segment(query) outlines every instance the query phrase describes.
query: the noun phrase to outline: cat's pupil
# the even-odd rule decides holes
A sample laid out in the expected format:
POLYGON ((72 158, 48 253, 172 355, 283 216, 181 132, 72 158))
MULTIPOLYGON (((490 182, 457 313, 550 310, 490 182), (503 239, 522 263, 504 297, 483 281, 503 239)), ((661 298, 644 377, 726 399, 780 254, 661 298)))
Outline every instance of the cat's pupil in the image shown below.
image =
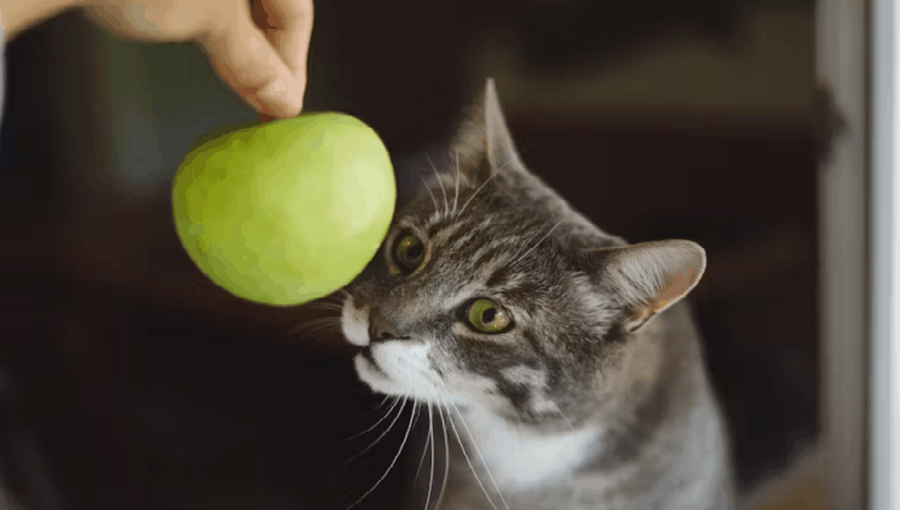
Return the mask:
POLYGON ((487 310, 482 314, 482 322, 486 324, 491 323, 496 317, 496 310, 495 308, 491 308, 487 310))
POLYGON ((416 244, 408 249, 407 254, 408 259, 415 260, 419 258, 422 254, 422 244, 416 244))

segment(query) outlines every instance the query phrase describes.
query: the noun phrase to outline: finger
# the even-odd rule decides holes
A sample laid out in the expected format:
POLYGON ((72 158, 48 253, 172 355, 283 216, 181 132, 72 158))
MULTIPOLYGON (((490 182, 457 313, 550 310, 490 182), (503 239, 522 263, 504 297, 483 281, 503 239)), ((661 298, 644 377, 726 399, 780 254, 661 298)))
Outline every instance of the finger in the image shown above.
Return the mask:
POLYGON ((313 0, 256 0, 254 4, 254 18, 258 25, 264 28, 268 37, 285 62, 292 70, 305 72, 314 18, 313 0))
POLYGON ((219 75, 257 110, 277 117, 288 118, 298 114, 302 104, 302 91, 298 85, 297 79, 267 39, 261 29, 252 22, 248 6, 245 2, 239 1, 235 3, 236 12, 232 16, 220 19, 197 40, 209 57, 219 75))
POLYGON ((253 16, 256 23, 265 30, 267 37, 299 83, 305 90, 308 57, 314 18, 313 0, 256 0, 253 7, 253 16))

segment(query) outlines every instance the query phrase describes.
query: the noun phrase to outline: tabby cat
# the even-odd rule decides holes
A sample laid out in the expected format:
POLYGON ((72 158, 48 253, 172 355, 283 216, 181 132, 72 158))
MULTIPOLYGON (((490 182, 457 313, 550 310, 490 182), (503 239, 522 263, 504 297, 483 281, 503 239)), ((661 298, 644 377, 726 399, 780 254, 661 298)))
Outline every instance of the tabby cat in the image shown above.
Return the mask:
POLYGON ((411 405, 430 417, 429 433, 419 446, 425 468, 416 478, 409 499, 396 507, 443 509, 728 509, 734 506, 730 457, 721 413, 707 378, 699 336, 685 298, 701 277, 706 266, 705 250, 691 241, 676 240, 631 244, 601 231, 524 167, 506 125, 492 79, 488 81, 482 100, 469 111, 450 154, 452 163, 430 181, 419 197, 398 212, 381 256, 347 288, 341 316, 342 330, 348 341, 363 348, 353 361, 359 377, 376 392, 395 397, 400 406, 411 405))

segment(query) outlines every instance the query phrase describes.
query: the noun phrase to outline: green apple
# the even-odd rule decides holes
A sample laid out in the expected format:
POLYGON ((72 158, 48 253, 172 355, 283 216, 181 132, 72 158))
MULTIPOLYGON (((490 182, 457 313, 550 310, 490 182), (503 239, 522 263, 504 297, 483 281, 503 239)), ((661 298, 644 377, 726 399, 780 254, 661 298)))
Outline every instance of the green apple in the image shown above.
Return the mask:
POLYGON ((395 208, 396 188, 390 157, 382 141, 372 129, 352 116, 335 113, 320 113, 243 128, 203 143, 188 153, 173 182, 173 211, 179 239, 195 264, 216 283, 234 295, 255 302, 276 305, 300 304, 330 294, 354 279, 375 255, 388 230, 395 208))

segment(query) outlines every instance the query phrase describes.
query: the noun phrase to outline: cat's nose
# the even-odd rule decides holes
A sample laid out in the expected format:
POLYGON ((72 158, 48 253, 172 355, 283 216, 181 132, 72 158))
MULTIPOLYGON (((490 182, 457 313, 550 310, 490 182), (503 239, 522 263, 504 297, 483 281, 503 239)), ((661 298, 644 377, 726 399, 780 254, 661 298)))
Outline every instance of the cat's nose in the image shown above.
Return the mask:
POLYGON ((377 312, 372 311, 370 314, 370 321, 369 334, 371 342, 385 341, 395 339, 408 339, 392 324, 379 315, 377 312))

